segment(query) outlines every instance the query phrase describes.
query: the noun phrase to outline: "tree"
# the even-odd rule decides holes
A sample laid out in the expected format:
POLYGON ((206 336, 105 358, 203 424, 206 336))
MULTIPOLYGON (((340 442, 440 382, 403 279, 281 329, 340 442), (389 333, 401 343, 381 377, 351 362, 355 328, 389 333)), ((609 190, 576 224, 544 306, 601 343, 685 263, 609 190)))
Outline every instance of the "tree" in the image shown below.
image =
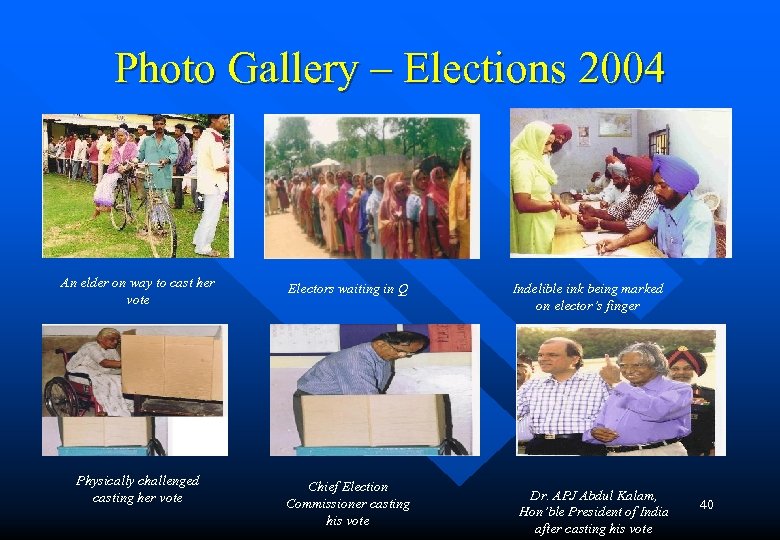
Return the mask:
POLYGON ((450 118, 430 118, 425 121, 422 132, 422 139, 427 142, 425 154, 436 154, 443 157, 449 163, 457 164, 466 139, 466 123, 464 119, 450 118))
POLYGON ((265 141, 265 171, 267 172, 272 170, 277 171, 279 170, 280 162, 276 150, 274 146, 271 141, 265 141))
POLYGON ((279 168, 288 171, 292 176, 292 169, 298 164, 306 162, 310 157, 311 142, 312 136, 308 128, 308 121, 303 117, 283 117, 280 120, 276 136, 273 143, 279 168))
POLYGON ((312 144, 311 151, 310 163, 316 163, 323 160, 324 158, 328 157, 328 147, 319 141, 316 141, 312 144))
POLYGON ((542 342, 553 337, 566 337, 574 340, 582 345, 586 358, 600 357, 605 354, 616 355, 627 346, 637 342, 654 341, 666 352, 681 345, 703 352, 712 352, 715 347, 715 332, 710 330, 641 329, 643 328, 617 330, 613 328, 548 329, 536 328, 520 328, 517 332, 517 351, 528 355, 534 358, 542 342))
POLYGON ((377 152, 379 145, 379 123, 377 118, 361 117, 345 117, 339 119, 337 125, 340 140, 345 142, 349 150, 349 154, 355 154, 347 157, 354 158, 361 156, 370 155, 377 152))
POLYGON ((424 129, 426 119, 422 118, 395 118, 390 120, 397 133, 397 138, 401 150, 403 154, 408 156, 421 155, 425 153, 422 149, 426 143, 424 129))
POLYGON ((386 136, 388 132, 392 133, 394 126, 394 119, 386 117, 383 117, 381 122, 380 131, 381 136, 379 140, 380 146, 380 150, 383 156, 387 154, 387 140, 386 136))
MULTIPOLYGON (((208 118, 208 114, 181 114, 181 116, 185 116, 190 118, 194 120, 199 124, 207 128, 210 126, 210 122, 208 118)), ((231 127, 229 125, 224 134, 226 137, 230 138, 231 131, 231 127)), ((171 131, 174 128, 170 127, 171 131)))

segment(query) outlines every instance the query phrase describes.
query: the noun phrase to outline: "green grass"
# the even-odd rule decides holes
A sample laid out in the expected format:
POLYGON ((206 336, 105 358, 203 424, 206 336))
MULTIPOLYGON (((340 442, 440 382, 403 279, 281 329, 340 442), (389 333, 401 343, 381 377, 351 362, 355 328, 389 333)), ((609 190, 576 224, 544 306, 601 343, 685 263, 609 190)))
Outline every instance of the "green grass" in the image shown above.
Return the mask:
MULTIPOLYGON (((89 220, 94 210, 93 196, 95 187, 82 180, 73 181, 59 175, 45 174, 43 180, 43 257, 106 258, 144 258, 153 256, 151 248, 145 238, 137 233, 143 219, 136 215, 136 221, 127 225, 123 231, 116 231, 112 226, 109 213, 103 213, 94 221, 89 220)), ((202 214, 188 212, 192 207, 191 197, 185 194, 185 207, 179 210, 172 210, 176 224, 178 241, 177 258, 201 257, 195 254, 192 238, 202 214)), ((228 207, 224 205, 212 247, 227 258, 229 248, 229 225, 225 219, 228 215, 228 207)), ((134 209, 139 204, 134 191, 133 196, 134 209)))

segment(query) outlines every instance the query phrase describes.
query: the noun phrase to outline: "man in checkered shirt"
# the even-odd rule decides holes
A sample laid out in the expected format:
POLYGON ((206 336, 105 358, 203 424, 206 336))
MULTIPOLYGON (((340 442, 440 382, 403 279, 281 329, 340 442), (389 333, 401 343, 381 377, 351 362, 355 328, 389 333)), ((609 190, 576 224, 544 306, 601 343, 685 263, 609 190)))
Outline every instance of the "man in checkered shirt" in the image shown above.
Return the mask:
POLYGON ((587 229, 594 229, 599 227, 603 230, 625 234, 644 224, 658 207, 659 203, 654 191, 654 186, 652 180, 652 160, 645 156, 630 156, 624 159, 629 180, 629 194, 621 198, 606 210, 593 208, 587 205, 580 205, 581 215, 577 220, 587 229))
POLYGON ((555 337, 544 342, 539 348, 538 359, 541 372, 548 373, 548 377, 531 379, 522 385, 517 394, 517 413, 518 421, 526 422, 533 437, 526 445, 526 455, 606 455, 606 450, 596 445, 583 442, 582 435, 591 429, 595 418, 609 395, 609 386, 598 373, 581 373, 583 350, 579 343, 563 337, 555 337))

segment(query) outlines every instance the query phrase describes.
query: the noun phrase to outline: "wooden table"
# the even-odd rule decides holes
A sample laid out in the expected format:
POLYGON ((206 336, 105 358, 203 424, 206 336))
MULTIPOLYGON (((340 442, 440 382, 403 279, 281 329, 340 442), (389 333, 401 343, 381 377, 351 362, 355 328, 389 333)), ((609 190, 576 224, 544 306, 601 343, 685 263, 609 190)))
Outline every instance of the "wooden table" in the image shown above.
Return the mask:
MULTIPOLYGON (((564 219, 557 215, 555 234, 553 240, 552 255, 567 255, 578 251, 587 246, 581 234, 586 229, 573 218, 568 218, 564 219)), ((652 257, 661 258, 666 256, 649 240, 624 248, 634 257, 652 257)), ((580 204, 589 204, 593 206, 597 206, 599 202, 586 202, 584 201, 580 204)))

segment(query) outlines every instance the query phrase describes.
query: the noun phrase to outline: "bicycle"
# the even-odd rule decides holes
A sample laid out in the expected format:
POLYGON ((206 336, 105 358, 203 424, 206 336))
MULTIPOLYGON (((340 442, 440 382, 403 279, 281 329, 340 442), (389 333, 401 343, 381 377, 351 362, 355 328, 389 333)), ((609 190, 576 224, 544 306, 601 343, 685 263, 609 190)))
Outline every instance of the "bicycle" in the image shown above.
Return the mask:
POLYGON ((122 173, 114 189, 114 202, 110 211, 110 216, 113 227, 119 231, 124 229, 128 221, 133 221, 134 219, 132 208, 132 203, 130 190, 130 186, 132 182, 134 170, 132 167, 122 173))
MULTIPOLYGON (((146 195, 137 209, 139 210, 146 205, 144 223, 146 230, 146 237, 155 258, 175 258, 177 249, 177 234, 175 222, 168 200, 168 189, 156 186, 149 167, 162 167, 157 163, 145 163, 138 163, 136 177, 142 180, 146 189, 146 195)), ((131 207, 129 185, 126 193, 127 197, 125 207, 131 207)))

